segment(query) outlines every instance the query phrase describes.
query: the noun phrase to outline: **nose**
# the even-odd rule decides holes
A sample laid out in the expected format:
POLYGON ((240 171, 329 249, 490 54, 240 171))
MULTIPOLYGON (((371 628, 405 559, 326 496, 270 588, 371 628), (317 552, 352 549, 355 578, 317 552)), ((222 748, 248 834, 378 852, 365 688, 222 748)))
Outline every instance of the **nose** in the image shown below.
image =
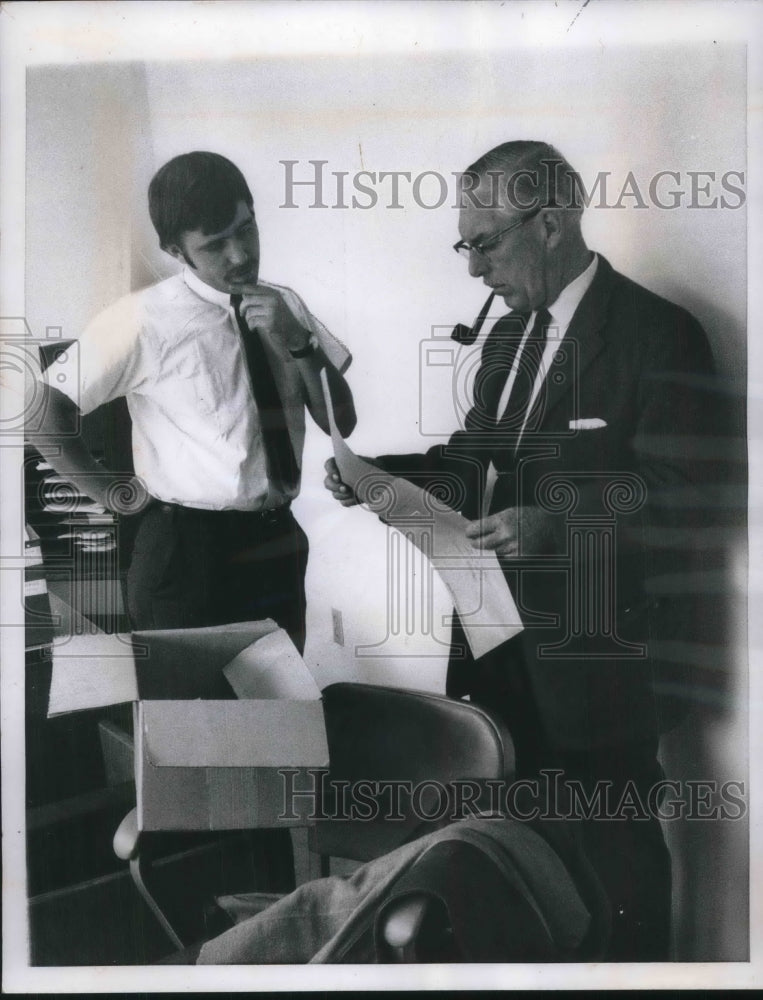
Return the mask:
POLYGON ((489 262, 484 255, 472 250, 469 255, 469 261, 468 265, 470 277, 480 277, 485 275, 489 267, 489 262))
POLYGON ((227 250, 227 256, 229 265, 233 267, 237 267, 245 264, 249 262, 249 253, 247 248, 240 240, 231 240, 228 245, 227 250))

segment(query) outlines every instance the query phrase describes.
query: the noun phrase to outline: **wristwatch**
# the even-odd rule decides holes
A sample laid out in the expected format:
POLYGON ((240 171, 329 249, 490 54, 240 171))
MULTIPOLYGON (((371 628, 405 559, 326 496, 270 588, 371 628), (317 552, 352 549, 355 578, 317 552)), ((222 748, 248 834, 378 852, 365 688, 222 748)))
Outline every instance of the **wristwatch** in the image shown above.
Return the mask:
POLYGON ((289 348, 290 355, 295 359, 301 359, 307 357, 315 352, 316 346, 312 336, 310 336, 305 346, 296 350, 289 348))

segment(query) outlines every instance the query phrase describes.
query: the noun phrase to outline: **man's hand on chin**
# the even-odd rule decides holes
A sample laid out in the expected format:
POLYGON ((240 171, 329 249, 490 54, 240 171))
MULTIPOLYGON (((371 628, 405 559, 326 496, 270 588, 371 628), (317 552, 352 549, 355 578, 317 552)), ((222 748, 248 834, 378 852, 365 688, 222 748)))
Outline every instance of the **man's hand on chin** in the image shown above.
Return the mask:
POLYGON ((289 351, 298 351, 304 349, 309 341, 309 334, 298 322, 277 291, 260 285, 242 287, 241 313, 250 330, 256 329, 263 335, 272 339, 281 339, 289 351))

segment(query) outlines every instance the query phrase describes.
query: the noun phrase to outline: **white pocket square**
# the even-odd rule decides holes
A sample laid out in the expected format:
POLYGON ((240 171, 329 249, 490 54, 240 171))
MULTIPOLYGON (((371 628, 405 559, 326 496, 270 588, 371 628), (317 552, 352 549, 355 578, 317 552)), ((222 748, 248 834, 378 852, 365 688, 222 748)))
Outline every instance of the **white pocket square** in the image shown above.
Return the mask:
POLYGON ((569 430, 584 430, 602 428, 607 426, 606 421, 600 418, 581 418, 577 419, 569 420, 569 430))

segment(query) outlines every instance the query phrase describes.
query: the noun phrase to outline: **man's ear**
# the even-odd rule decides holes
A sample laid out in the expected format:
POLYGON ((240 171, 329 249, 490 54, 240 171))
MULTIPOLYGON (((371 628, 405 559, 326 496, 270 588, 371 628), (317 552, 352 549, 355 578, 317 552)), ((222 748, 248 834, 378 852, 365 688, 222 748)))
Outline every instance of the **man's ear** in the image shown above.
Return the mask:
POLYGON ((549 247, 553 248, 557 246, 561 240, 563 231, 563 225, 562 210, 557 208, 547 208, 542 211, 541 215, 544 234, 549 247))
POLYGON ((162 247, 165 251, 181 263, 187 265, 195 270, 195 266, 193 263, 180 246, 176 244, 169 244, 162 247))

